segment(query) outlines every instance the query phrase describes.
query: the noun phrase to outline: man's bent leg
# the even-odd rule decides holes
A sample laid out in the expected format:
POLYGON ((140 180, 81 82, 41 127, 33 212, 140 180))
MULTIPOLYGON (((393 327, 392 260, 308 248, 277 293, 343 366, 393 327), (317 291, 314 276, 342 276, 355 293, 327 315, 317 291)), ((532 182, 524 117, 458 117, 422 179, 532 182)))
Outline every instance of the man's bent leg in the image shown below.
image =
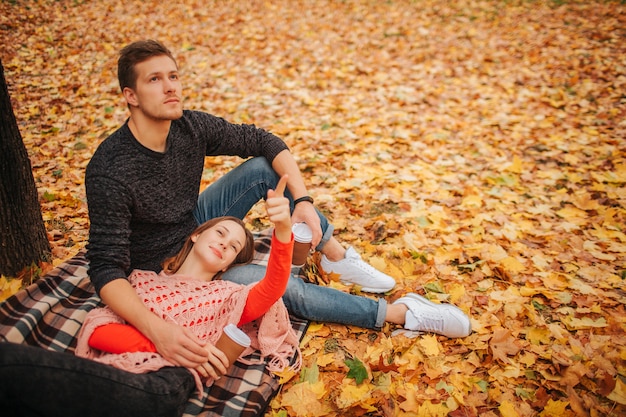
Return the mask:
POLYGON ((0 343, 0 409, 3 415, 28 417, 35 416, 58 417, 138 416, 181 416, 185 406, 195 387, 195 383, 192 374, 184 368, 164 368, 158 371, 144 374, 135 374, 66 353, 53 352, 38 347, 8 343, 0 343))
POLYGON ((227 173, 205 189, 200 195, 194 213, 197 223, 201 224, 213 218, 228 215, 243 219, 255 204, 266 197, 268 189, 272 189, 278 183, 279 177, 266 159, 262 157, 256 157, 248 160, 227 173))
MULTIPOLYGON (((248 160, 224 175, 204 190, 199 196, 194 215, 199 225, 213 218, 223 216, 232 216, 243 219, 255 204, 266 197, 268 189, 274 189, 279 181, 279 177, 267 160, 262 157, 256 157, 248 160)), ((324 235, 322 241, 318 246, 319 250, 332 236, 334 229, 323 215, 316 209, 320 218, 321 227, 324 235)), ((292 201, 291 195, 286 191, 286 196, 292 201)))
MULTIPOLYGON (((292 275, 289 280, 283 299, 288 311, 295 316, 308 320, 343 324, 372 329, 380 329, 384 323, 387 305, 384 299, 374 300, 367 297, 356 296, 333 289, 313 284, 307 283, 300 278, 292 275)), ((246 285, 259 280, 264 276, 265 267, 258 265, 245 265, 231 268, 222 275, 222 279, 246 285)))

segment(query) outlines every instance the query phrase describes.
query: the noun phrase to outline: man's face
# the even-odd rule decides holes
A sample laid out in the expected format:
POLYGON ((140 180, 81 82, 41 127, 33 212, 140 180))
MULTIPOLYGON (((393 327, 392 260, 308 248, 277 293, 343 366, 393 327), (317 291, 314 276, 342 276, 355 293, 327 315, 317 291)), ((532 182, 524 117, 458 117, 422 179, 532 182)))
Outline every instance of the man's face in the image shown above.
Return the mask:
POLYGON ((177 67, 174 61, 166 55, 153 57, 136 65, 135 70, 137 77, 135 90, 125 88, 125 96, 130 106, 139 111, 146 117, 158 120, 174 120, 182 117, 183 105, 181 95, 181 84, 177 67))

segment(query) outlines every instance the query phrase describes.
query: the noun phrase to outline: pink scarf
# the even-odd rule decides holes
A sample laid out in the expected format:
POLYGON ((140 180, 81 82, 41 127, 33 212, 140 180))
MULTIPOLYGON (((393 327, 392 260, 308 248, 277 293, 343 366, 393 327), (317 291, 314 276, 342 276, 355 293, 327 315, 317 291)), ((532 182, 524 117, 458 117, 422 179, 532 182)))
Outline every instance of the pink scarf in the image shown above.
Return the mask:
MULTIPOLYGON (((163 273, 157 274, 150 271, 135 270, 129 277, 129 281, 146 306, 154 313, 165 320, 188 328, 200 339, 213 344, 217 341, 226 325, 239 323, 247 298, 248 293, 253 284, 246 286, 220 280, 206 282, 179 275, 168 276, 163 273)), ((295 351, 297 355, 296 360, 292 368, 296 370, 300 369, 301 361, 298 339, 290 324, 288 313, 281 298, 260 318, 241 327, 252 340, 251 347, 240 356, 244 356, 256 350, 260 351, 262 360, 269 358, 268 369, 271 373, 281 371, 289 366, 289 359, 295 351)), ((134 373, 144 373, 175 365, 157 353, 143 352, 112 354, 89 348, 88 341, 95 328, 107 323, 125 323, 123 319, 107 307, 93 309, 87 315, 77 338, 76 355, 98 361, 134 373)), ((194 376, 198 390, 202 390, 201 376, 193 369, 189 369, 194 376)), ((211 378, 203 382, 208 386, 214 382, 211 378)))

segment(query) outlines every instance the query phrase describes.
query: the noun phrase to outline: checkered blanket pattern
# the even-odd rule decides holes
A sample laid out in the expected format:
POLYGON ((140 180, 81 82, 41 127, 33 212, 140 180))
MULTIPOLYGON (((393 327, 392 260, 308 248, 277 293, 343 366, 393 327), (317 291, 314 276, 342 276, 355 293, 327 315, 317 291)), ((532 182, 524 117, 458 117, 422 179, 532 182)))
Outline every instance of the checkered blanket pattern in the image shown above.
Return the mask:
MULTIPOLYGON (((61 352, 73 352, 76 344, 76 336, 88 311, 102 304, 87 275, 87 262, 84 252, 80 252, 31 285, 0 304, 0 342, 23 343, 61 352)), ((206 417, 221 416, 240 417, 261 415, 279 388, 278 379, 270 375, 263 363, 258 364, 259 354, 254 352, 249 359, 258 359, 249 365, 237 362, 227 377, 220 378, 214 385, 205 388, 202 396, 194 395, 188 402, 184 417, 199 416, 206 417)), ((271 239, 271 229, 256 235, 255 240, 257 254, 253 263, 266 264, 269 253, 269 246, 271 239)), ((291 317, 292 326, 300 338, 305 334, 308 322, 291 317)))

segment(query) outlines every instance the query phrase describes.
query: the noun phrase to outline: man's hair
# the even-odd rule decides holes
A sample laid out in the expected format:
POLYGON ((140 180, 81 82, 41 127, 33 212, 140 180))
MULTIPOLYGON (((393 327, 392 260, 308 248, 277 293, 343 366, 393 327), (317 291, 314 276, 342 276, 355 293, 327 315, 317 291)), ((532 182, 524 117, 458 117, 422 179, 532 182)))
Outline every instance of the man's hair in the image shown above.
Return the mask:
POLYGON ((126 46, 120 51, 120 55, 118 61, 118 80, 122 91, 127 87, 134 90, 136 86, 137 76, 135 69, 136 65, 153 57, 165 55, 172 59, 177 66, 176 61, 169 49, 160 42, 155 40, 140 40, 132 43, 126 46))

